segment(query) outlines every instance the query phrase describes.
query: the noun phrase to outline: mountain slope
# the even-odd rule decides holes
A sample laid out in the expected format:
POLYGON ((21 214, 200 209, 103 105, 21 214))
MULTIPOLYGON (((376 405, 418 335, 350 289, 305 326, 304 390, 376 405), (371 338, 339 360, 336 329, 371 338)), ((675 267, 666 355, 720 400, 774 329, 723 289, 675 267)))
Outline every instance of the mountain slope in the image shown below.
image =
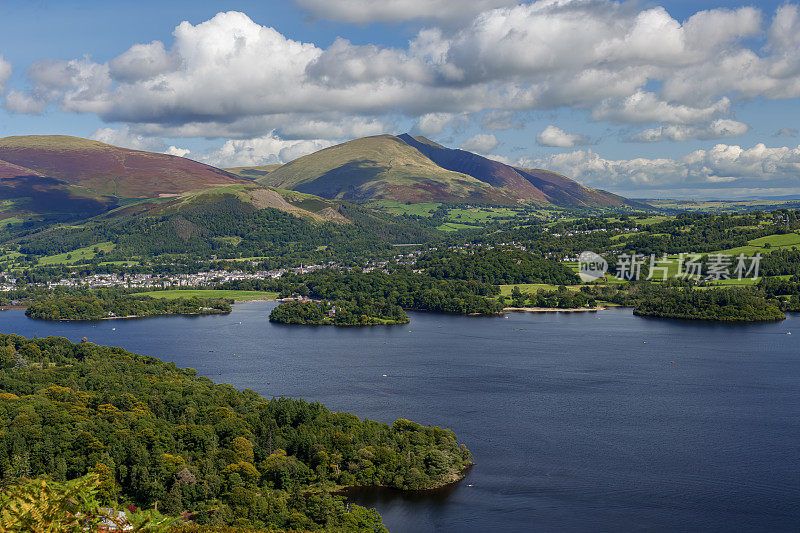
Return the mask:
POLYGON ((605 191, 585 187, 559 174, 543 170, 517 168, 467 151, 447 148, 428 139, 404 134, 397 136, 383 135, 358 139, 321 150, 283 165, 256 179, 261 184, 310 193, 327 198, 351 200, 381 199, 405 202, 462 202, 511 205, 524 202, 569 207, 620 207, 636 203, 605 191))
POLYGON ((132 198, 137 197, 153 197, 245 182, 241 178, 225 171, 181 157, 120 148, 96 141, 60 135, 36 135, 0 138, 0 165, 1 177, 13 177, 37 175, 54 178, 68 185, 77 186, 100 195, 132 198))
POLYGON ((111 219, 142 215, 157 217, 169 217, 187 210, 200 212, 212 206, 224 203, 240 205, 245 209, 250 211, 271 208, 279 210, 314 223, 327 221, 346 224, 351 222, 339 212, 340 205, 336 202, 300 192, 276 189, 253 184, 244 184, 213 188, 168 198, 147 200, 138 203, 117 208, 105 214, 102 218, 111 219))
POLYGON ((315 194, 323 197, 350 200, 381 199, 416 202, 428 201, 432 198, 442 201, 458 202, 463 201, 477 201, 501 203, 513 203, 516 199, 506 191, 499 190, 472 176, 442 168, 399 137, 388 135, 380 135, 358 139, 321 150, 288 163, 255 180, 263 184, 315 194))
POLYGON ((41 174, 34 170, 10 163, 6 161, 0 160, 0 179, 9 178, 14 178, 22 176, 40 176, 41 174))

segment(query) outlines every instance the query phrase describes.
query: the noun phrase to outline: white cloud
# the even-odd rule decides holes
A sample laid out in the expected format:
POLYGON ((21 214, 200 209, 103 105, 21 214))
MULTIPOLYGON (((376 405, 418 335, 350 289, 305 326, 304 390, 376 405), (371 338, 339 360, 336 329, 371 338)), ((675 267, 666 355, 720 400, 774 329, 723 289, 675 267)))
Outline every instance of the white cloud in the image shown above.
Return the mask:
POLYGON ((503 1, 394 0, 387 2, 352 0, 301 0, 316 15, 364 22, 434 17, 442 27, 422 29, 405 48, 355 44, 340 38, 327 48, 294 40, 237 12, 220 13, 199 25, 183 22, 174 29, 172 43, 135 44, 109 63, 97 63, 86 57, 66 61, 46 60, 35 63, 28 74, 33 87, 15 107, 34 110, 38 102, 51 102, 68 112, 97 114, 106 121, 127 123, 133 131, 147 136, 253 138, 274 130, 281 138, 334 139, 382 133, 393 126, 390 117, 418 120, 418 129, 432 133, 445 127, 447 116, 468 116, 490 110, 483 118, 488 132, 517 126, 523 111, 568 107, 589 111, 593 120, 622 124, 695 125, 730 118, 734 101, 752 97, 785 98, 800 96, 800 19, 795 5, 778 8, 765 34, 760 11, 751 7, 702 11, 680 22, 661 7, 642 8, 640 3, 605 0, 544 0, 518 5, 503 1), (454 26, 442 23, 457 15, 473 17, 454 26), (750 38, 764 40, 764 46, 752 51, 750 38))
POLYGON ((698 150, 676 159, 669 158, 618 160, 605 159, 591 150, 580 150, 539 159, 535 163, 541 167, 560 172, 590 186, 625 191, 645 191, 649 189, 684 187, 719 187, 728 184, 735 184, 740 187, 800 187, 800 148, 781 147, 771 148, 760 143, 748 149, 733 145, 719 144, 709 150, 698 150))
POLYGON ((724 97, 713 103, 703 107, 696 107, 671 104, 659 98, 656 94, 639 90, 632 95, 621 100, 606 100, 592 112, 592 117, 596 120, 601 120, 619 123, 639 123, 662 122, 674 124, 688 124, 712 119, 729 111, 731 103, 728 98, 724 97))
POLYGON ((41 114, 47 105, 47 100, 38 99, 34 96, 29 96, 22 92, 12 89, 7 94, 4 104, 5 109, 11 113, 28 114, 34 115, 41 114))
POLYGON ((360 24, 376 22, 399 22, 417 19, 439 19, 445 22, 470 17, 491 8, 514 4, 518 0, 384 0, 380 1, 368 0, 295 0, 299 5, 318 18, 360 24))
POLYGON ((515 118, 514 113, 510 111, 493 110, 485 113, 481 118, 481 127, 486 130, 493 131, 519 129, 523 129, 523 124, 515 118))
POLYGON ((124 53, 112 60, 109 64, 111 76, 117 80, 128 82, 151 79, 161 74, 176 70, 180 65, 180 60, 175 54, 171 54, 166 51, 162 42, 154 41, 149 44, 136 44, 124 53))
POLYGON ((285 140, 278 137, 272 132, 267 135, 249 140, 229 140, 220 147, 209 151, 198 159, 213 166, 222 167, 250 166, 279 163, 284 163, 335 144, 324 139, 308 140, 285 140))
POLYGON ((104 114, 113 107, 112 84, 108 65, 95 63, 88 57, 68 61, 47 59, 33 64, 29 71, 29 76, 36 85, 32 95, 35 100, 59 98, 61 110, 68 112, 104 114))
POLYGON ((416 128, 423 136, 434 136, 440 134, 446 126, 452 122, 457 115, 450 113, 429 113, 419 117, 416 128))
POLYGON ((707 140, 734 137, 743 135, 751 129, 748 124, 729 119, 719 119, 705 125, 671 125, 645 130, 631 137, 629 141, 638 142, 649 142, 672 141, 681 142, 693 139, 707 140))
POLYGON ((536 140, 539 145, 550 147, 568 148, 572 148, 579 145, 584 145, 588 143, 588 139, 581 135, 567 133, 563 130, 553 125, 549 125, 537 135, 536 140))
POLYGON ((734 93, 741 98, 753 98, 760 96, 776 99, 800 97, 800 20, 797 5, 787 5, 778 8, 767 33, 766 45, 761 53, 746 48, 732 47, 725 49, 715 58, 679 69, 664 79, 663 94, 665 98, 688 102, 694 102, 720 94, 734 93))
POLYGON ((482 154, 488 153, 495 149, 500 144, 493 134, 477 134, 463 142, 460 147, 461 149, 482 154))
POLYGON ((162 139, 144 136, 132 132, 129 127, 126 126, 120 129, 106 128, 101 128, 95 131, 90 137, 91 139, 124 148, 154 152, 162 152, 165 148, 165 144, 162 139))
POLYGON ((6 84, 9 80, 11 76, 12 70, 12 66, 10 62, 5 60, 2 54, 0 54, 0 96, 4 93, 6 84))
POLYGON ((168 155, 172 155, 180 157, 185 157, 191 154, 191 151, 188 149, 180 148, 173 145, 170 145, 163 153, 168 155))

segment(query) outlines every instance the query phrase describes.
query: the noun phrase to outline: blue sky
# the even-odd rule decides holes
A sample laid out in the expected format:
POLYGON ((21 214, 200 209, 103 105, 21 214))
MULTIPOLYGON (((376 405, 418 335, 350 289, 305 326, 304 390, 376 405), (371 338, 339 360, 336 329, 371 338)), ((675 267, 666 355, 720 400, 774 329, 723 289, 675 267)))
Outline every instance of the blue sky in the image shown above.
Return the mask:
POLYGON ((550 168, 589 185, 639 197, 739 198, 800 193, 800 18, 796 4, 779 2, 676 1, 621 3, 610 0, 545 0, 519 5, 509 0, 385 0, 325 0, 200 2, 0 1, 0 136, 54 133, 90 137, 128 147, 173 153, 221 166, 283 162, 334 143, 365 135, 410 131, 514 164, 550 168))

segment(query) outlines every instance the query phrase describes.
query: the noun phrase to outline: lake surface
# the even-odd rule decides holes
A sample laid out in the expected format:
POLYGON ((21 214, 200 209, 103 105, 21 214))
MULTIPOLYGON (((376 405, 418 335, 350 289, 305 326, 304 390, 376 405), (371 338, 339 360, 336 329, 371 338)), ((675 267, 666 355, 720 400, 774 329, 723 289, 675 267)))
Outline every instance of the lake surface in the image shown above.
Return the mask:
POLYGON ((392 532, 548 531, 797 531, 800 527, 800 316, 775 324, 734 326, 637 318, 628 310, 613 309, 596 313, 511 314, 506 318, 478 318, 409 313, 412 322, 405 326, 344 329, 272 325, 266 319, 274 303, 256 302, 235 305, 233 313, 224 316, 172 317, 80 323, 51 323, 28 320, 21 311, 0 312, 0 331, 31 336, 60 335, 76 341, 85 336, 95 343, 114 345, 195 369, 217 381, 252 389, 268 397, 284 395, 321 401, 328 407, 388 423, 400 417, 453 429, 474 454, 476 465, 465 480, 447 492, 407 495, 385 491, 359 493, 358 502, 377 507, 392 532))

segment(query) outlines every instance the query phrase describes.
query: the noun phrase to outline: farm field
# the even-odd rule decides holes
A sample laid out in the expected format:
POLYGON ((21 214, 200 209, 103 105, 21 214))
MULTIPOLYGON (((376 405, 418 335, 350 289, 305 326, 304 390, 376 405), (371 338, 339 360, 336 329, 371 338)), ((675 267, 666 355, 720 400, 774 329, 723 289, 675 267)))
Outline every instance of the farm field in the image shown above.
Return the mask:
POLYGON ((116 246, 110 242, 104 242, 97 244, 88 246, 69 252, 42 257, 39 260, 39 265, 73 264, 91 260, 96 256, 95 247, 98 251, 109 252, 116 246))
POLYGON ((442 224, 435 229, 446 232, 451 232, 460 230, 465 229, 474 229, 477 227, 473 225, 464 224, 460 223, 447 222, 442 224))
POLYGON ((500 219, 509 219, 514 218, 521 213, 514 209, 498 207, 494 208, 488 207, 474 208, 469 209, 459 208, 455 208, 448 211, 447 220, 454 222, 460 222, 470 224, 483 224, 500 219))
POLYGON ((374 203, 374 207, 395 215, 401 215, 405 214, 426 217, 432 216, 432 212, 436 210, 442 204, 437 202, 432 202, 413 204, 407 204, 396 201, 386 200, 379 200, 374 203))
POLYGON ((273 292, 257 291, 231 290, 197 289, 189 290, 174 290, 152 291, 142 292, 133 294, 136 296, 149 296, 155 298, 165 298, 169 299, 199 297, 200 298, 228 298, 241 301, 254 300, 265 300, 277 298, 278 294, 273 292))
MULTIPOLYGON (((558 290, 558 285, 544 284, 513 284, 509 285, 500 285, 502 296, 510 296, 512 291, 515 286, 519 288, 522 292, 535 292, 541 289, 551 291, 558 290)), ((566 286, 568 290, 575 292, 579 291, 579 285, 566 286)))

